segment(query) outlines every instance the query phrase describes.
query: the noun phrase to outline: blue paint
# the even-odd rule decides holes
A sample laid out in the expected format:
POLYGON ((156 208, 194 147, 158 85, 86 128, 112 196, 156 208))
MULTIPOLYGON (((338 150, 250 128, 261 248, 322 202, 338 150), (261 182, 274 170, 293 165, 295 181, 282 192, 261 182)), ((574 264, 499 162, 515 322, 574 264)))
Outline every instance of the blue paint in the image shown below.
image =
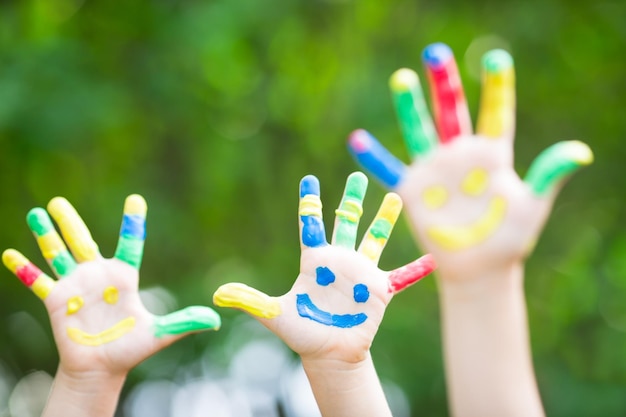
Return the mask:
POLYGON ((393 155, 370 134, 363 130, 358 130, 351 135, 348 146, 351 153, 360 165, 387 187, 393 189, 399 184, 403 177, 406 168, 404 164, 393 155))
POLYGON ((422 57, 426 65, 433 67, 434 66, 441 66, 448 62, 453 56, 453 53, 449 46, 443 43, 435 43, 426 47, 423 52, 422 57))
POLYGON ((358 303, 362 303, 366 302, 369 298, 370 294, 368 290, 368 287, 364 284, 356 284, 353 288, 353 294, 354 300, 358 303))
POLYGON ((306 175, 308 176, 303 177, 300 183, 300 197, 304 197, 306 195, 315 195, 320 196, 320 185, 319 181, 315 176, 311 175, 306 175))
POLYGON ((296 302, 298 314, 302 317, 308 318, 321 324, 343 328, 350 328, 362 324, 367 319, 367 315, 363 313, 339 315, 329 313, 318 308, 311 300, 308 294, 298 294, 296 302))
POLYGON ((120 234, 120 236, 127 237, 132 237, 137 239, 144 240, 146 235, 145 228, 145 216, 139 215, 128 215, 124 214, 120 234))
POLYGON ((301 236, 302 236, 302 243, 308 247, 318 247, 327 245, 324 226, 322 219, 317 216, 299 216, 303 224, 301 236))
POLYGON ((317 267, 316 270, 316 281, 319 285, 323 286, 327 286, 335 281, 335 275, 329 268, 325 267, 317 267))

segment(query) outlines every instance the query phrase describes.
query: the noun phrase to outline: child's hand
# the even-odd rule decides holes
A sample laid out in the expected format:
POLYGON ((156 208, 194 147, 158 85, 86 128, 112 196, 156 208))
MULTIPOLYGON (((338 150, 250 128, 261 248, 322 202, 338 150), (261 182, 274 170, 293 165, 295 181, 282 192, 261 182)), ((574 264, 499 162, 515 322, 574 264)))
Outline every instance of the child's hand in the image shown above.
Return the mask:
POLYGON ((304 359, 336 360, 354 364, 365 359, 387 306, 393 295, 431 272, 434 266, 429 254, 404 267, 388 273, 379 269, 377 263, 401 209, 401 201, 395 193, 387 194, 374 220, 356 252, 355 247, 358 224, 362 211, 362 203, 367 185, 367 178, 361 173, 354 173, 348 178, 343 198, 337 211, 333 236, 330 246, 327 242, 322 217, 319 181, 313 176, 305 176, 300 183, 299 223, 302 254, 300 272, 291 290, 283 296, 271 297, 243 284, 231 283, 221 286, 214 295, 215 305, 239 308, 253 315, 279 337, 304 359))
POLYGON ((146 310, 138 295, 138 271, 142 258, 145 233, 146 202, 139 195, 131 195, 126 199, 123 221, 115 257, 111 259, 103 259, 84 222, 67 200, 57 197, 50 201, 48 210, 60 228, 71 254, 56 231, 46 211, 40 207, 29 211, 27 220, 48 263, 59 280, 51 278, 42 272, 20 253, 11 248, 3 253, 3 263, 42 299, 48 311, 60 357, 60 371, 79 380, 84 375, 124 375, 142 360, 191 332, 220 328, 220 317, 215 311, 207 307, 191 307, 158 318, 146 310))
POLYGON ((515 101, 513 60, 504 50, 493 50, 483 57, 483 90, 476 134, 472 134, 470 118, 454 57, 447 45, 435 44, 426 48, 423 55, 430 85, 435 119, 434 127, 425 103, 417 75, 409 69, 398 70, 391 78, 390 84, 405 141, 414 163, 407 167, 387 151, 368 133, 362 130, 353 131, 349 141, 349 148, 360 164, 383 183, 402 197, 418 240, 425 251, 433 255, 439 266, 440 276, 444 279, 466 279, 481 271, 505 270, 529 254, 549 213, 552 203, 563 180, 580 166, 592 162, 592 153, 586 145, 578 141, 560 142, 545 150, 533 163, 522 182, 513 169, 513 149, 515 101))

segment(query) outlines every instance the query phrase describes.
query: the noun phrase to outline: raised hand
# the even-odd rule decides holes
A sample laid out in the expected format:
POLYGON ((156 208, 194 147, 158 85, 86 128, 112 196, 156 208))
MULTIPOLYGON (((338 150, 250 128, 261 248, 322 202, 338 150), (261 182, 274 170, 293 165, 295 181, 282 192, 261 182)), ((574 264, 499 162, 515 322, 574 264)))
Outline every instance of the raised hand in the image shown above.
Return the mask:
POLYGON ((413 163, 408 167, 393 156, 371 135, 362 129, 352 132, 348 147, 359 163, 386 186, 395 191, 402 197, 417 238, 424 250, 433 254, 438 263, 441 278, 468 279, 476 268, 502 267, 524 259, 531 250, 548 215, 562 181, 579 167, 592 162, 592 153, 586 145, 578 141, 560 142, 541 152, 522 181, 513 170, 513 146, 515 115, 514 71, 512 57, 503 50, 492 50, 483 57, 483 88, 476 134, 472 133, 470 117, 454 57, 447 45, 435 44, 425 48, 423 56, 432 96, 434 123, 427 109, 416 73, 408 69, 400 69, 391 76, 390 84, 402 132, 413 163))
POLYGON ((126 199, 122 226, 114 259, 104 259, 81 218, 67 200, 57 197, 50 201, 48 209, 61 231, 67 246, 56 231, 47 212, 39 207, 28 212, 27 221, 36 238, 42 252, 58 280, 52 278, 41 271, 18 251, 9 249, 4 252, 2 258, 5 265, 44 302, 49 314, 55 339, 60 356, 60 369, 65 375, 80 381, 82 375, 125 375, 130 369, 149 356, 189 333, 220 328, 220 316, 209 307, 192 307, 160 317, 154 316, 143 306, 138 293, 139 269, 142 258, 145 234, 146 203, 140 195, 131 195, 126 199))
POLYGON ((214 293, 214 303, 219 306, 240 308, 254 316, 278 336, 305 360, 312 358, 335 360, 351 363, 356 363, 365 359, 383 316, 384 311, 392 296, 431 272, 434 266, 429 254, 403 267, 390 272, 381 271, 376 265, 401 210, 401 201, 396 194, 388 193, 356 252, 355 247, 358 225, 362 212, 362 205, 367 185, 367 177, 358 171, 348 177, 343 197, 337 210, 334 231, 330 246, 327 242, 323 221, 319 182, 314 176, 305 176, 300 184, 299 222, 300 228, 301 254, 300 272, 290 291, 280 297, 271 297, 244 284, 230 283, 222 286, 214 293))

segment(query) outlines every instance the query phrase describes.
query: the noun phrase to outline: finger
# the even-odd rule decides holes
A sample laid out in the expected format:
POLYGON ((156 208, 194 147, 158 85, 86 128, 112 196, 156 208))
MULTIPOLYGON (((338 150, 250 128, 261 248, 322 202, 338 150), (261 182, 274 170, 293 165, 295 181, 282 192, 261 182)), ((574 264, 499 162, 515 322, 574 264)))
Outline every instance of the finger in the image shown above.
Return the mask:
POLYGON ((69 275, 76 267, 76 262, 70 253, 59 235, 55 229, 47 212, 41 208, 33 208, 27 215, 27 222, 29 227, 36 237, 38 245, 44 257, 58 277, 63 277, 69 275))
POLYGON ((426 276, 436 269, 436 264, 434 259, 431 254, 427 254, 404 266, 390 272, 389 277, 389 291, 395 294, 403 290, 426 276))
POLYGON ((354 249, 359 221, 363 212, 362 204, 366 191, 368 183, 367 177, 362 172, 354 172, 348 176, 342 199, 338 209, 336 211, 336 216, 333 235, 331 243, 347 248, 354 249))
POLYGON ((156 337, 163 337, 169 335, 179 335, 209 330, 218 330, 221 325, 221 319, 218 313, 208 307, 196 306, 192 306, 163 316, 159 316, 155 318, 154 327, 154 333, 156 337))
POLYGON ((513 60, 509 53, 503 50, 498 49, 487 52, 482 61, 483 68, 482 81, 482 93, 477 128, 477 133, 484 136, 495 139, 503 137, 513 139, 515 119, 515 80, 513 60))
POLYGON ((402 208, 402 200, 396 193, 388 193, 385 196, 377 214, 367 231, 359 247, 358 251, 372 260, 377 264, 384 248, 389 238, 393 228, 398 218, 402 208))
POLYGON ((317 247, 327 245, 324 225, 322 215, 322 204, 320 198, 320 185, 318 179, 312 175, 307 175, 300 181, 300 195, 299 208, 301 248, 312 247, 317 247))
POLYGON ((59 197, 55 197, 48 204, 48 211, 59 226, 62 234, 77 262, 81 262, 93 260, 100 256, 99 250, 88 229, 83 221, 72 205, 64 198, 59 197))
POLYGON ((115 254, 115 258, 127 263, 138 269, 141 264, 145 238, 145 227, 147 207, 145 200, 140 195, 134 194, 127 197, 125 201, 123 219, 118 242, 115 254))
POLYGON ((441 143, 447 143, 462 135, 468 135, 472 132, 470 116, 456 62, 450 48, 442 43, 435 43, 424 49, 423 57, 430 85, 435 123, 441 143))
POLYGON ((417 74, 413 71, 409 69, 399 69, 391 76, 390 85, 399 122, 407 148, 412 159, 416 157, 425 155, 435 148, 438 140, 437 135, 423 95, 422 89, 417 74))
POLYGON ((5 266, 10 270, 28 287, 42 300, 45 300, 56 284, 53 279, 44 273, 19 252, 13 249, 8 249, 3 252, 2 259, 5 266))
POLYGON ((244 311, 254 316, 269 319, 277 317, 282 313, 280 305, 277 299, 244 284, 238 283, 230 283, 220 286, 213 295, 213 301, 215 305, 222 307, 236 308, 244 311))
POLYGON ((532 163, 524 180, 536 195, 543 196, 550 193, 566 178, 572 174, 580 167, 593 163, 593 154, 590 148, 582 142, 578 141, 564 141, 555 144, 544 150, 532 163))
POLYGON ((406 167, 401 161, 396 158, 386 149, 371 135, 363 129, 352 131, 349 138, 348 145, 349 150, 359 164, 388 188, 393 189, 401 183, 406 167))

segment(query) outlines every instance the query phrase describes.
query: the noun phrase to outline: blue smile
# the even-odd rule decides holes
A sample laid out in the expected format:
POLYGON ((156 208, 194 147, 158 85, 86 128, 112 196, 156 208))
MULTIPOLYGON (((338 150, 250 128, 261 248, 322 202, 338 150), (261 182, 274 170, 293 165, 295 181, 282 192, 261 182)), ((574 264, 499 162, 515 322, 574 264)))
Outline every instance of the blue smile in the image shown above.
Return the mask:
POLYGON ((319 323, 326 325, 344 328, 349 328, 363 323, 367 319, 367 315, 363 313, 353 314, 344 314, 342 315, 329 313, 320 309, 313 303, 308 294, 297 294, 297 310, 299 315, 303 317, 308 318, 319 323))

